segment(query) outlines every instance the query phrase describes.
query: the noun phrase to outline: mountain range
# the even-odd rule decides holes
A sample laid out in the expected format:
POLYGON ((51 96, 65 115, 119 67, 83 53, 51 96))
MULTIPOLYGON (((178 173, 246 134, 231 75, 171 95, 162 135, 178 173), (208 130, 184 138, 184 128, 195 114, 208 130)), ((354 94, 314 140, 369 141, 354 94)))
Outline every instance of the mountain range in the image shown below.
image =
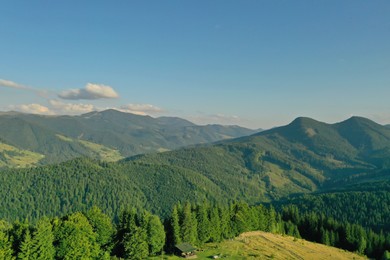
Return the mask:
MULTIPOLYGON (((300 117, 287 125, 247 136, 157 153, 143 154, 125 158, 116 162, 104 162, 86 158, 67 161, 59 164, 22 169, 2 169, 0 176, 0 197, 5 198, 0 205, 3 209, 3 217, 54 215, 82 209, 95 204, 115 216, 123 205, 130 205, 143 207, 161 215, 166 215, 170 210, 172 205, 178 202, 207 200, 219 202, 242 200, 252 203, 276 201, 292 194, 297 194, 341 190, 349 186, 388 181, 390 165, 390 129, 365 118, 355 117, 336 124, 327 124, 308 118, 300 117)), ((62 123, 63 132, 60 138, 54 128, 61 129, 60 125, 52 128, 52 138, 57 137, 67 143, 82 139, 76 136, 81 134, 73 129, 71 125, 66 131, 67 123, 62 123)), ((113 110, 102 113, 96 112, 77 117, 81 122, 92 119, 91 128, 103 119, 110 121, 108 114, 118 115, 113 110)), ((185 126, 185 122, 176 118, 176 124, 192 131, 202 129, 198 126, 185 126)), ((147 119, 155 122, 161 122, 169 119, 147 119)), ((93 141, 89 136, 86 142, 93 141)), ((73 118, 64 117, 72 122, 73 118)), ((110 124, 114 125, 115 120, 111 120, 110 124)), ((98 142, 94 138, 93 146, 98 142)), ((129 115, 118 114, 127 118, 129 115)))
POLYGON ((237 126, 208 125, 204 126, 196 125, 184 119, 172 117, 163 117, 155 118, 126 113, 115 110, 107 110, 100 112, 92 112, 78 116, 47 116, 9 112, 0 114, 0 166, 17 166, 21 167, 59 162, 82 156, 108 161, 115 161, 132 155, 171 150, 190 145, 213 142, 224 139, 239 137, 255 133, 255 131, 237 126))

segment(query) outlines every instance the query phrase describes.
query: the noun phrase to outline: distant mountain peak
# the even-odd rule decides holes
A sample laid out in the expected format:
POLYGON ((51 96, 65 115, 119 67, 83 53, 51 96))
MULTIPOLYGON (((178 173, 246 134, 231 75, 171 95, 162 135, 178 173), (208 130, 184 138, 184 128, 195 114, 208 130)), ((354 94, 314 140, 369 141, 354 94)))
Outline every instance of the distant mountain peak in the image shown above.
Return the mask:
POLYGON ((359 116, 353 116, 348 119, 339 123, 340 124, 369 124, 374 125, 381 126, 381 125, 367 118, 359 116))
POLYGON ((311 118, 307 117, 298 117, 292 121, 289 125, 293 126, 296 125, 304 125, 321 124, 326 124, 324 123, 311 118))

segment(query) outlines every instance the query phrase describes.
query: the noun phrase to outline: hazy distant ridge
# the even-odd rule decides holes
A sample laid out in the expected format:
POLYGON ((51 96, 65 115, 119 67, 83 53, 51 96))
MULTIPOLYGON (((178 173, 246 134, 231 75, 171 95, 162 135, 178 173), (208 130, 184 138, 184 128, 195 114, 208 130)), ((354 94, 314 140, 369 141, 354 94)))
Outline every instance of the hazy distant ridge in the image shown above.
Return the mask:
MULTIPOLYGON (((108 110, 100 112, 92 112, 78 116, 45 116, 12 112, 0 113, 0 141, 17 149, 25 150, 38 153, 45 157, 38 163, 58 162, 81 156, 85 156, 104 160, 102 153, 107 152, 126 157, 138 154, 170 150, 189 145, 213 142, 224 139, 253 134, 256 131, 236 126, 229 126, 213 125, 199 126, 181 118, 167 117, 155 118, 120 112, 115 110, 108 110)), ((3 163, 7 164, 7 160, 3 159, 3 163)))

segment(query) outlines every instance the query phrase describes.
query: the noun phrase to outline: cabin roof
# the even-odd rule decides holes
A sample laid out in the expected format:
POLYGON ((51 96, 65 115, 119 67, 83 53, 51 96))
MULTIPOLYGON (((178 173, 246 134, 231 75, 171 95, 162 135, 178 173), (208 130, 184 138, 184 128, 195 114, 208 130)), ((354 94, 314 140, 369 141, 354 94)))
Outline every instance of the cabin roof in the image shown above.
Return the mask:
POLYGON ((188 243, 180 243, 182 244, 178 244, 174 246, 181 251, 181 252, 186 253, 192 252, 196 250, 197 249, 190 244, 188 243))

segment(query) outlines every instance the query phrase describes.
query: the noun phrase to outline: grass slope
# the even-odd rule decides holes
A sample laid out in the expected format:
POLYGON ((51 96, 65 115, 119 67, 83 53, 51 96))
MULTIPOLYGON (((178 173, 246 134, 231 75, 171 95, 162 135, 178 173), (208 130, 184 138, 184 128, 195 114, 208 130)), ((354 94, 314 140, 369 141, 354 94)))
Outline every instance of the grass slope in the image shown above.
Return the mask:
POLYGON ((57 137, 62 140, 72 143, 75 142, 81 144, 90 150, 92 154, 90 157, 94 159, 97 159, 102 161, 111 162, 118 161, 122 159, 123 159, 123 157, 118 150, 112 149, 103 145, 102 145, 87 141, 78 139, 74 139, 61 135, 57 134, 57 137))
MULTIPOLYGON (((336 248, 299 239, 294 238, 289 236, 285 236, 258 231, 240 234, 237 238, 219 243, 214 243, 206 244, 202 250, 204 250, 197 253, 199 259, 212 259, 213 255, 217 255, 222 259, 292 259, 312 259, 325 260, 330 259, 334 260, 361 259, 367 259, 367 257, 362 256, 336 248)), ((183 259, 176 256, 166 256, 159 258, 156 257, 151 259, 183 259)))
POLYGON ((0 167, 27 167, 32 166, 37 164, 45 157, 44 155, 25 150, 22 150, 17 148, 0 142, 0 167))

